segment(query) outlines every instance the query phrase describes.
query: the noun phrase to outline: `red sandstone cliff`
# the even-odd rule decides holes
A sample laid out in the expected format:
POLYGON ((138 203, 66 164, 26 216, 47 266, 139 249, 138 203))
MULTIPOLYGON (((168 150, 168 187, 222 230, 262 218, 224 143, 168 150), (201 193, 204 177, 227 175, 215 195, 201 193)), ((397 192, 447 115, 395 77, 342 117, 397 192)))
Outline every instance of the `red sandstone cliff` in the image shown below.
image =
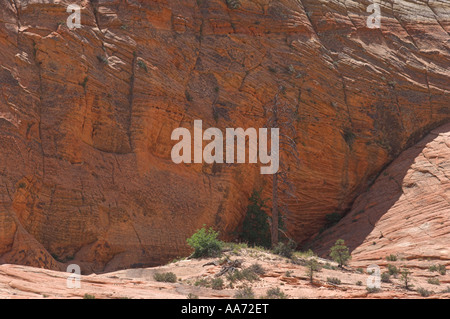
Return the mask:
POLYGON ((139 265, 154 265, 188 253, 184 240, 203 224, 214 225, 224 234, 234 230, 242 221, 250 192, 264 183, 258 168, 239 165, 203 165, 177 166, 170 161, 171 131, 178 126, 192 127, 193 119, 202 119, 205 126, 225 127, 259 127, 265 122, 265 109, 280 85, 285 88, 285 99, 298 110, 297 137, 301 162, 294 170, 298 201, 292 200, 287 222, 290 234, 302 242, 321 229, 326 214, 348 210, 357 195, 366 190, 383 168, 408 146, 412 145, 431 129, 449 120, 450 5, 443 1, 387 1, 382 7, 382 29, 366 28, 367 4, 359 1, 332 2, 324 0, 242 0, 239 9, 229 9, 224 0, 198 1, 73 1, 82 5, 82 28, 70 32, 65 24, 67 0, 52 4, 45 1, 0 0, 0 207, 0 261, 61 269, 62 263, 73 259, 82 265, 85 272, 111 270, 139 265))

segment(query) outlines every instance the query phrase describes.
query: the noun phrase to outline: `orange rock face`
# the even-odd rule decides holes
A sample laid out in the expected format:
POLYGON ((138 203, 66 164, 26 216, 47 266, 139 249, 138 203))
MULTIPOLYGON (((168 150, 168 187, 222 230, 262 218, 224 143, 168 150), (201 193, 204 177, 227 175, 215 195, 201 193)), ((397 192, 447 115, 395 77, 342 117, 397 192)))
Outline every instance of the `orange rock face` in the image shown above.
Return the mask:
POLYGON ((405 263, 409 262, 420 268, 420 262, 429 263, 433 261, 446 265, 450 265, 450 123, 433 131, 422 141, 401 154, 379 177, 370 189, 357 198, 350 213, 336 225, 317 237, 316 241, 315 250, 325 256, 336 240, 340 238, 344 239, 352 252, 353 262, 367 265, 370 261, 386 263, 385 256, 395 255, 405 263))
POLYGON ((0 1, 0 84, 0 261, 59 269, 69 262, 79 263, 85 273, 160 263, 189 253, 184 240, 203 224, 213 225, 228 239, 243 220, 249 196, 254 188, 264 186, 269 195, 270 177, 261 177, 258 165, 175 165, 171 160, 171 132, 178 127, 192 128, 194 119, 202 119, 205 127, 262 127, 266 121, 266 111, 279 87, 283 87, 283 99, 297 110, 297 141, 301 162, 292 166, 292 179, 296 187, 297 200, 287 200, 291 213, 286 216, 289 234, 301 243, 322 228, 327 213, 347 211, 357 195, 366 189, 381 170, 403 150, 416 142, 429 130, 449 120, 450 63, 448 3, 434 1, 424 2, 392 1, 382 5, 382 29, 368 29, 366 6, 359 2, 331 3, 325 0, 241 0, 239 8, 229 8, 224 0, 196 1, 73 1, 81 5, 81 29, 69 30, 66 25, 68 1, 0 1))

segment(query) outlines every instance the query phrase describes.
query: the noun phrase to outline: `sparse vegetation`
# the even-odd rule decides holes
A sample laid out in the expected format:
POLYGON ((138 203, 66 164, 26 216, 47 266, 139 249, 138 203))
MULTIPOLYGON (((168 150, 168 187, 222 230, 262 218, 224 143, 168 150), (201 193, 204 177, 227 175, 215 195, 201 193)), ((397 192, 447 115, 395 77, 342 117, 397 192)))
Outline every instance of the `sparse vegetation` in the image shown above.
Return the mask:
POLYGON ((291 258, 297 245, 294 241, 291 240, 287 242, 279 242, 278 245, 273 248, 273 253, 287 258, 291 258))
POLYGON ((255 295, 253 289, 250 287, 247 286, 242 288, 237 291, 234 297, 237 299, 255 299, 255 295))
POLYGON ((362 286, 363 285, 362 281, 357 281, 356 284, 358 286, 362 286))
POLYGON ((328 283, 336 285, 340 285, 341 284, 341 280, 339 278, 333 277, 328 277, 327 280, 328 283))
POLYGON ((423 288, 418 288, 417 291, 422 297, 429 297, 431 295, 435 293, 433 292, 423 288))
POLYGON ((190 247, 194 249, 194 253, 192 254, 192 258, 212 257, 216 257, 220 255, 223 247, 223 242, 218 239, 218 233, 211 228, 207 229, 203 227, 187 239, 187 243, 190 247))
POLYGON ((177 278, 175 274, 171 272, 167 272, 165 273, 155 273, 154 276, 153 276, 156 281, 161 282, 175 283, 177 280, 177 278))
POLYGON ((276 288, 272 288, 267 290, 266 295, 263 297, 261 298, 266 299, 288 299, 288 296, 278 287, 276 288))
POLYGON ((346 265, 351 258, 351 256, 349 252, 349 248, 345 245, 345 243, 343 239, 339 239, 331 249, 330 251, 330 255, 333 260, 338 263, 338 266, 342 268, 345 264, 346 265))
POLYGON ((237 281, 242 281, 246 280, 250 282, 255 281, 259 279, 259 276, 249 268, 245 268, 247 269, 240 270, 236 270, 231 273, 228 273, 227 278, 230 282, 231 283, 233 283, 237 281))
POLYGON ((86 87, 88 80, 88 76, 86 76, 83 80, 84 81, 80 84, 84 89, 86 87))
POLYGON ((89 294, 86 293, 83 297, 83 299, 95 299, 97 298, 93 295, 89 294))
POLYGON ((370 293, 377 293, 381 291, 381 289, 376 287, 366 287, 367 292, 370 293))
POLYGON ((393 261, 391 262, 397 261, 397 256, 396 256, 392 254, 386 257, 387 262, 388 261, 393 261))
POLYGON ((145 72, 148 72, 147 64, 142 60, 138 60, 137 63, 137 65, 141 68, 145 70, 145 72))
POLYGON ((249 271, 251 271, 258 275, 262 275, 265 274, 266 271, 265 270, 260 264, 256 263, 255 263, 248 267, 249 271))
POLYGON ((385 283, 387 283, 391 282, 390 278, 390 274, 387 272, 383 272, 381 275, 381 281, 385 283))
POLYGON ((211 288, 215 290, 222 290, 224 287, 224 282, 222 278, 215 278, 211 280, 211 288))
POLYGON ((395 277, 399 274, 400 271, 399 270, 396 266, 389 264, 387 266, 389 275, 391 275, 395 277))
POLYGON ((199 299, 198 295, 192 294, 194 293, 190 293, 187 295, 187 299, 199 299))
POLYGON ((444 265, 436 264, 438 265, 433 265, 429 267, 429 271, 432 272, 437 272, 441 275, 445 275, 446 273, 446 266, 444 265))
POLYGON ((430 278, 426 281, 429 283, 435 285, 440 285, 440 282, 438 278, 430 278))

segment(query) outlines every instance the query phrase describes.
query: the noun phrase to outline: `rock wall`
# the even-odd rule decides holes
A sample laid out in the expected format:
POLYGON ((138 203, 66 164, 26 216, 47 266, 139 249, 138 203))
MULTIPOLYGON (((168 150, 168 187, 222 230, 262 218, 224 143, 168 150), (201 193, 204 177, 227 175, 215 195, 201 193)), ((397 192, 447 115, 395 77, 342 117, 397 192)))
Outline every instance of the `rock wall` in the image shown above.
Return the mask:
POLYGON ((253 188, 262 187, 270 194, 270 177, 262 178, 256 165, 174 165, 170 158, 172 130, 180 126, 191 128, 195 119, 202 119, 205 127, 261 127, 266 121, 266 111, 279 87, 283 88, 283 99, 296 109, 297 143, 301 161, 293 165, 291 175, 296 188, 297 199, 286 199, 291 212, 286 218, 289 234, 301 243, 322 228, 326 214, 347 211, 357 195, 366 190, 383 168, 408 146, 419 140, 429 130, 449 120, 450 6, 447 1, 383 1, 381 29, 369 29, 366 24, 368 1, 288 0, 242 0, 230 8, 225 0, 195 1, 160 0, 88 1, 0 0, 0 231, 0 262, 15 263, 59 269, 72 262, 80 263, 85 273, 158 264, 189 253, 184 240, 203 224, 214 225, 227 240, 242 221, 253 188), (69 30, 65 24, 69 2, 81 5, 81 29, 69 30))
POLYGON ((433 131, 420 142, 402 153, 377 179, 370 189, 358 197, 349 214, 335 226, 317 236, 312 244, 313 249, 325 257, 336 240, 340 238, 344 239, 352 252, 353 262, 368 265, 371 261, 376 262, 382 261, 386 262, 385 257, 393 254, 404 263, 413 262, 418 268, 427 269, 416 265, 420 261, 434 261, 447 266, 450 262, 450 123, 433 131))

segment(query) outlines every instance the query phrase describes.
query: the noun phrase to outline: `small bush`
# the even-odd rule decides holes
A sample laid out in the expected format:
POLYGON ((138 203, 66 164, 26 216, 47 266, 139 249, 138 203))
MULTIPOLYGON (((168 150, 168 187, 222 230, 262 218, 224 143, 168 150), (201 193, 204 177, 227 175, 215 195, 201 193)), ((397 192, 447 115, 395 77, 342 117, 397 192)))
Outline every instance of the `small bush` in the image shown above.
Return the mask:
POLYGON ((330 270, 337 270, 337 267, 334 266, 327 262, 327 264, 326 262, 323 266, 323 268, 330 270))
POLYGON ((437 272, 442 275, 445 275, 446 273, 446 269, 445 265, 441 265, 437 264, 439 265, 434 265, 429 267, 429 271, 433 272, 437 272))
POLYGON ((395 276, 394 277, 398 275, 400 271, 399 270, 396 266, 388 264, 387 266, 389 275, 395 276))
POLYGON ((264 275, 266 271, 265 270, 260 264, 256 263, 255 263, 248 267, 248 269, 258 275, 264 275))
POLYGON ((288 299, 288 296, 278 287, 276 288, 272 288, 268 290, 267 289, 266 295, 262 298, 267 299, 288 299))
POLYGON ((362 281, 357 281, 356 284, 358 286, 362 286, 363 285, 362 281))
POLYGON ((137 63, 138 66, 147 72, 148 72, 147 64, 142 60, 138 60, 137 63))
POLYGON ((273 253, 287 258, 291 258, 297 245, 295 242, 291 241, 290 241, 286 243, 282 242, 278 243, 278 245, 273 249, 273 253))
POLYGON ((431 278, 426 281, 429 283, 435 285, 440 285, 440 282, 438 278, 431 278))
POLYGON ((445 288, 447 289, 442 290, 442 293, 450 293, 450 287, 445 288))
POLYGON ((205 287, 209 288, 210 286, 210 281, 204 278, 200 278, 202 279, 198 279, 194 284, 196 286, 205 287))
POLYGON ((197 295, 190 293, 187 295, 187 299, 199 299, 198 295, 197 295))
POLYGON ((208 231, 204 226, 203 228, 194 233, 191 237, 187 239, 187 243, 190 247, 194 249, 193 258, 210 257, 216 257, 220 255, 223 247, 223 242, 217 239, 218 235, 218 232, 216 232, 210 227, 208 231))
POLYGON ((397 261, 397 256, 396 256, 392 254, 386 257, 387 262, 388 261, 397 261))
POLYGON ((357 272, 363 274, 364 273, 364 269, 360 267, 359 266, 356 270, 357 272))
POLYGON ((224 287, 224 282, 222 278, 215 278, 211 280, 211 288, 215 290, 222 290, 224 287))
POLYGON ((95 299, 97 298, 93 295, 91 295, 86 293, 83 297, 83 299, 95 299))
POLYGON ((159 282, 164 282, 173 283, 177 282, 177 278, 175 274, 171 272, 166 272, 168 273, 155 273, 154 275, 154 279, 159 282))
POLYGON ((343 268, 342 267, 347 264, 347 263, 351 258, 349 251, 349 249, 345 244, 344 240, 343 239, 339 239, 331 249, 330 251, 330 255, 333 260, 338 263, 339 267, 343 268))
POLYGON ((235 270, 234 272, 230 273, 227 275, 227 279, 232 283, 233 283, 237 281, 242 281, 246 280, 250 282, 255 281, 259 279, 259 276, 249 268, 248 268, 241 271, 242 270, 235 270))
POLYGON ((433 292, 423 288, 418 288, 417 291, 422 297, 429 297, 431 295, 435 293, 433 292))
POLYGON ((251 287, 246 287, 239 289, 236 293, 234 297, 237 299, 255 299, 255 295, 251 287))
POLYGON ((332 284, 339 285, 341 284, 341 280, 335 277, 328 277, 327 280, 328 283, 332 284))
POLYGON ((380 288, 372 287, 366 287, 367 292, 370 293, 377 293, 381 291, 381 289, 380 288))
POLYGON ((390 278, 390 274, 387 272, 383 272, 381 275, 381 281, 385 283, 387 283, 391 282, 390 278))

